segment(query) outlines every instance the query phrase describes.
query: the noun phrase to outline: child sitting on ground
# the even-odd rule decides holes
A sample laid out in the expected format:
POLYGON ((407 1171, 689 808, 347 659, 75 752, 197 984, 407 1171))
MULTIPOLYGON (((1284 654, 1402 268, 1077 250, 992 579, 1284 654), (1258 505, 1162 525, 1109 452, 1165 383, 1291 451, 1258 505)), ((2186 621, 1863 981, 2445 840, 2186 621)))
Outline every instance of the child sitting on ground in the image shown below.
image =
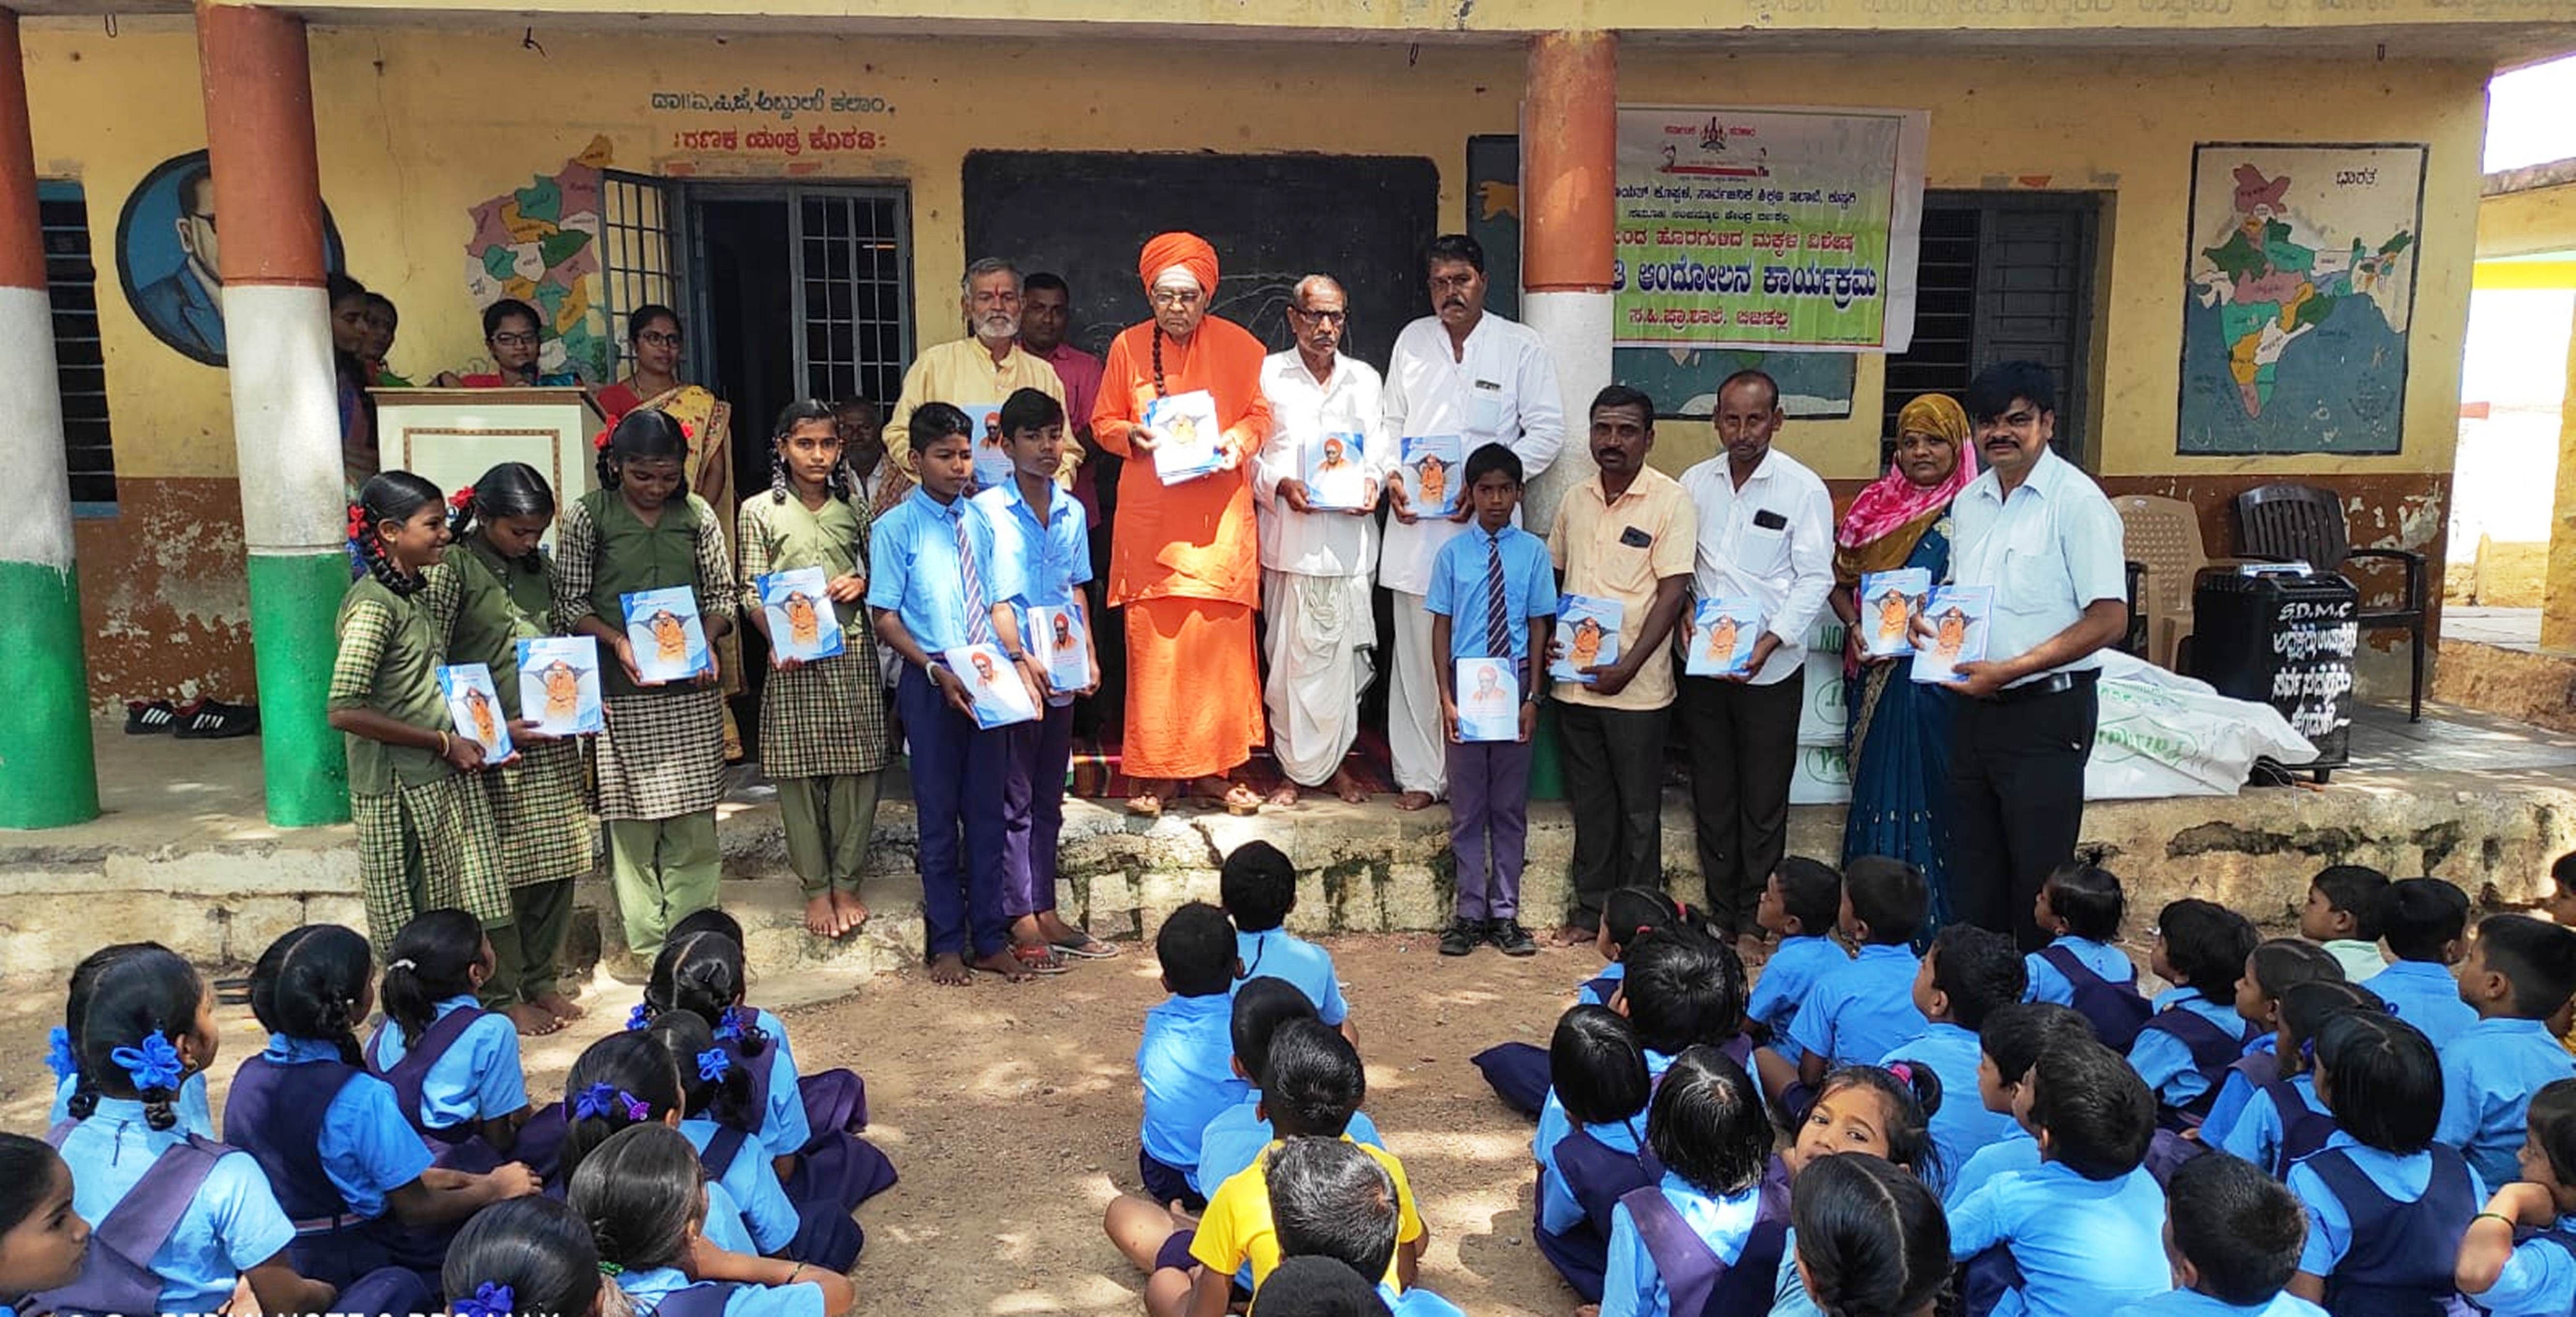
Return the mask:
POLYGON ((2243 1161, 2230 1157, 2199 1157, 2176 1169, 2168 1186, 2165 1250, 2176 1288, 2119 1310, 2117 1317, 2221 1317, 2323 1317, 2322 1310, 2284 1290, 2296 1268, 2306 1226, 2298 1201, 2282 1186, 2243 1161))
POLYGON ((2497 1188, 2485 1208, 2472 1219, 2461 1242, 2455 1276, 2458 1287, 2492 1317, 2560 1317, 2576 1309, 2576 1078, 2552 1082, 2533 1095, 2528 1108, 2528 1137, 2518 1157, 2521 1180, 2497 1188))
MULTIPOLYGON (((1912 990, 1912 1003, 1928 1022, 1925 1031, 1891 1049, 1878 1063, 1885 1066, 1902 1061, 1929 1068, 1938 1075, 1943 1091, 1963 1096, 1976 1089, 1983 1058, 1978 1033, 1995 1010, 2019 1001, 2026 985, 2024 958, 2009 937, 1968 924, 1953 924, 1942 929, 1926 952, 1912 990)), ((2005 1138, 2015 1123, 2009 1112, 1989 1112, 1980 1104, 1962 1100, 1943 1104, 1932 1120, 1932 1131, 1944 1166, 1962 1167, 1976 1151, 2005 1138)))
POLYGON ((1793 1246, 1782 1274, 1797 1280, 1797 1298, 1784 1297, 1772 1310, 1776 1317, 1811 1312, 1886 1314, 1890 1317, 1930 1317, 1950 1278, 1948 1226, 1935 1194, 1911 1173, 1867 1153, 1833 1157, 1799 1176, 1792 1193, 1793 1246))
MULTIPOLYGON (((1270 1043, 1278 1027, 1294 1019, 1317 1020, 1316 1011, 1304 993, 1286 980, 1263 977, 1242 981, 1234 995, 1229 1034, 1233 1050, 1231 1069, 1237 1077, 1253 1085, 1267 1069, 1270 1043)), ((1260 1114, 1262 1091, 1254 1086, 1241 1101, 1222 1111, 1210 1121, 1202 1135, 1198 1160, 1189 1177, 1192 1188, 1203 1194, 1253 1163, 1275 1137, 1269 1121, 1260 1114)), ((1354 1111, 1348 1131, 1354 1140, 1383 1147, 1383 1141, 1368 1114, 1354 1111)))
POLYGON ((2314 1040, 2317 1091, 2338 1125, 2322 1149, 2291 1168, 2286 1184, 2306 1207, 2310 1228, 2290 1290, 2336 1314, 2442 1312, 2455 1289, 2453 1274, 2457 1245, 2483 1197, 2479 1180, 2457 1151, 2433 1140, 2442 1073, 2431 1045, 2411 1026, 2382 1014, 2348 1011, 2327 1018, 2314 1040))
POLYGON ((1537 1136, 1536 1244, 1543 1255, 1587 1303, 1601 1301, 1610 1213, 1620 1196, 1657 1179, 1645 1147, 1645 1112, 1651 1089, 1642 1046, 1629 1022, 1604 1006, 1577 1005, 1560 1017, 1549 1049, 1553 1099, 1537 1136))
POLYGON ((1221 910, 1201 902, 1190 902, 1172 913, 1156 936, 1163 987, 1173 995, 1148 1012, 1135 1061, 1144 1092, 1138 1168, 1146 1191, 1156 1203, 1180 1203, 1195 1211, 1207 1201, 1189 1186, 1188 1173, 1195 1169, 1204 1132, 1216 1115, 1244 1099, 1251 1085, 1231 1072, 1231 989, 1240 968, 1234 931, 1221 910))
POLYGON ((2373 867, 2340 864, 2326 867, 2314 877, 2299 918, 2300 935, 2324 946, 2343 967, 2345 980, 2359 984, 2377 975, 2388 963, 2378 944, 2382 933, 2389 877, 2373 867))
POLYGON ((1284 979, 1298 986, 1313 1004, 1320 1020, 1354 1038, 1347 1021, 1348 1012, 1330 954, 1320 946, 1288 933, 1281 925, 1296 906, 1296 873, 1287 856, 1268 841, 1255 840, 1241 845, 1226 857, 1220 872, 1220 895, 1223 911, 1233 922, 1239 979, 1246 981, 1266 976, 1284 979))
POLYGON ((368 1068, 392 1085, 404 1115, 428 1143, 440 1166, 470 1173, 489 1172, 514 1152, 518 1130, 532 1114, 515 1027, 504 1014, 484 1011, 476 995, 495 967, 494 952, 476 917, 462 910, 442 909, 423 912, 403 927, 388 952, 379 992, 384 1018, 364 1051, 368 1068))
POLYGON ((709 1203, 696 1150, 678 1131, 660 1123, 643 1123, 618 1131, 583 1159, 571 1179, 567 1202, 590 1226, 599 1251, 599 1264, 635 1310, 650 1313, 848 1313, 856 1303, 855 1288, 847 1276, 806 1263, 744 1255, 708 1246, 700 1234, 709 1203))
POLYGON ((2234 1009, 2234 988, 2259 938, 2245 917, 2208 901, 2188 898, 2168 904, 2160 914, 2149 968, 2175 986, 2155 999, 2156 1012, 2142 1028, 2127 1055, 2130 1065, 2158 1100, 2160 1123, 2175 1131, 2196 1128, 2207 1112, 2228 1069, 2254 1038, 2257 1030, 2234 1009))
POLYGON ((2395 959, 2370 980, 2370 990, 2388 1004, 2391 1013, 2415 1025, 2439 1050, 2477 1021, 2477 1014, 2460 998, 2458 979, 2452 968, 2464 956, 2469 899, 2455 884, 2432 878, 2411 878, 2392 883, 2388 893, 2382 939, 2395 959))
POLYGON ((1889 857, 1858 857, 1846 867, 1838 919, 1845 936, 1859 950, 1849 966, 1818 976, 1799 1007, 1788 1036, 1799 1058, 1793 1063, 1780 1048, 1766 1048, 1755 1055, 1766 1095, 1791 1123, 1801 1119, 1812 1089, 1834 1065, 1874 1063, 1927 1025, 1913 1001, 1913 985, 1920 966, 1910 944, 1924 917, 1928 894, 1919 869, 1889 857))
POLYGON ((1754 983, 1747 1005, 1748 1032, 1793 1063, 1801 1056, 1790 1036, 1799 1006, 1817 979, 1847 966, 1852 958, 1832 936, 1838 922, 1842 896, 1843 876, 1829 865, 1807 857, 1787 856, 1770 877, 1757 907, 1757 925, 1779 940, 1754 983))
POLYGON ((2254 1086, 2222 1139, 2211 1140, 2207 1124, 2202 1131, 2204 1143, 2247 1161, 2277 1178, 2286 1177, 2289 1166, 2321 1148, 2335 1131, 2332 1113, 2317 1093, 2312 1041, 2327 1019, 2343 1011, 2385 1012, 2384 1004, 2367 989, 2339 981, 2321 980, 2292 985, 2280 1000, 2277 1038, 2279 1065, 2277 1077, 2254 1086))
MULTIPOLYGON (((1933 1141, 1930 1123, 1945 1099, 1940 1078, 1928 1067, 1900 1061, 1891 1066, 1847 1066, 1829 1072, 1789 1150, 1779 1160, 1793 1187, 1823 1162, 1842 1160, 1847 1155, 1869 1160, 1883 1159, 1908 1174, 1937 1210, 1939 1189, 1947 1170, 1933 1141)), ((1794 1227, 1788 1233, 1774 1283, 1771 1313, 1776 1317, 1807 1317, 1822 1311, 1796 1264, 1797 1239, 1794 1227)), ((1946 1268, 1946 1232, 1943 1259, 1946 1268)))
POLYGON ((1382 1279, 1391 1270, 1403 1219, 1402 1202, 1392 1175, 1361 1147, 1340 1139, 1303 1137, 1286 1141, 1268 1157, 1264 1178, 1282 1264, 1301 1256, 1329 1256, 1376 1283, 1392 1317, 1465 1317, 1459 1308, 1426 1289, 1407 1287, 1401 1290, 1382 1279))
MULTIPOLYGON (((1965 1196, 2001 1172, 2035 1170, 2041 1161, 2036 1141, 2013 1114, 2030 1069, 2040 1055, 2059 1044, 2094 1039, 2091 1023, 2071 1008, 2047 1003, 2022 1003, 1996 1008, 1979 1033, 1978 1099, 1986 1111, 2004 1116, 2011 1124, 2003 1137, 1973 1152, 1962 1165, 1950 1167, 1944 1203, 1954 1208, 1965 1196)), ((1961 1093, 1950 1100, 1967 1101, 1961 1093)))
MULTIPOLYGON (((1607 963, 1602 973, 1579 986, 1577 1003, 1608 1006, 1625 974, 1627 951, 1647 934, 1692 923, 1693 913, 1661 891, 1639 887, 1616 888, 1606 896, 1594 947, 1607 963)), ((1523 1042, 1507 1042, 1490 1047, 1471 1058, 1500 1098, 1514 1110, 1534 1117, 1542 1112, 1550 1081, 1549 1050, 1523 1042)))
POLYGON ((2257 1033, 2224 1073, 2198 1133, 2208 1146, 2218 1146, 2229 1132, 2254 1090, 2278 1078, 2281 1070, 2276 1050, 2283 995, 2291 988, 2307 982, 2344 982, 2341 964, 2319 944, 2296 938, 2272 938, 2258 944, 2248 956, 2235 988, 2234 1003, 2238 1017, 2257 1033))
POLYGON ((1739 1060, 1749 1045, 1742 1037, 1745 984, 1743 965, 1730 947, 1698 929, 1679 926, 1645 936, 1629 950, 1628 969, 1611 1001, 1611 1008, 1629 1019, 1644 1047, 1649 1075, 1659 1078, 1681 1051, 1693 1045, 1717 1046, 1739 1060))
POLYGON ((2481 1018, 2441 1051, 2439 1125, 2432 1138, 2459 1150, 2486 1183, 2509 1183, 2516 1174, 2515 1152, 2525 1136, 2525 1109, 2529 1095, 2548 1083, 2576 1074, 2576 1062, 2551 1036, 2547 1021, 2576 995, 2576 932, 2523 915, 2504 914, 2483 920, 2460 978, 2460 996, 2481 1018))
POLYGON ((92 1229, 73 1209, 73 1184, 69 1167, 49 1144, 18 1134, 0 1133, 0 1300, 13 1310, 34 1311, 23 1298, 68 1286, 80 1276, 92 1229))
POLYGON ((2125 910, 2125 896, 2116 876, 2101 867, 2080 862, 2063 865, 2046 879, 2034 903, 2034 921, 2053 936, 2049 946, 2027 955, 2028 1000, 2070 1006, 2084 1013, 2105 1045, 2124 1053, 2151 1012, 2136 986, 2136 965, 2114 944, 2125 910))
POLYGON ((1689 1317, 1694 1313, 1720 1317, 1766 1312, 1787 1230, 1781 1203, 1765 1219, 1763 1185, 1773 1134, 1760 1094, 1741 1066, 1712 1047, 1696 1046, 1684 1051, 1661 1080, 1648 1111, 1648 1143, 1665 1170, 1658 1184, 1626 1194, 1613 1212, 1600 1317, 1689 1317))

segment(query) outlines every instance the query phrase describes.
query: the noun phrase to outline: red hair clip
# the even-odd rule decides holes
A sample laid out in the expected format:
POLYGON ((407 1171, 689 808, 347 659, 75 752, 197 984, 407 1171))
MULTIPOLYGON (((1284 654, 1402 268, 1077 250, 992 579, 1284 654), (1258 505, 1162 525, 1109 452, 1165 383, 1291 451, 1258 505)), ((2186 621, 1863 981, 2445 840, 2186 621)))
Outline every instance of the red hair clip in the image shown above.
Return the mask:
POLYGON ((448 499, 447 503, 451 509, 462 511, 473 501, 475 491, 471 485, 458 488, 448 499))
POLYGON ((352 541, 362 540, 367 524, 367 514, 361 505, 353 503, 347 507, 347 523, 346 538, 352 541))
POLYGON ((610 448, 613 426, 601 429, 594 437, 593 444, 595 450, 604 451, 610 448))

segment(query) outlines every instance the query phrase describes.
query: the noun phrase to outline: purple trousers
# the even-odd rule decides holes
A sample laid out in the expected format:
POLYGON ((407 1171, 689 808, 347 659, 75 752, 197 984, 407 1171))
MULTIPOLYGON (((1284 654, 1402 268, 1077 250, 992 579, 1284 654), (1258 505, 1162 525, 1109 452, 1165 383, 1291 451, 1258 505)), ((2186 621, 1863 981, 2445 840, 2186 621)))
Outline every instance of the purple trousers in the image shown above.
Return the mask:
POLYGON ((1452 846, 1456 861, 1456 916, 1465 919, 1516 919, 1526 848, 1528 781, 1533 755, 1532 743, 1510 742, 1452 742, 1446 746, 1452 846))
POLYGON ((1004 841, 1003 915, 1011 920, 1056 909, 1058 841, 1062 826, 1064 785, 1070 757, 1073 708, 1042 705, 1041 719, 1005 728, 1011 746, 1003 797, 1004 841))
POLYGON ((954 953, 976 958, 1004 951, 1008 941, 1002 903, 1004 833, 1002 805, 1009 749, 1007 729, 987 731, 949 706, 928 675, 907 664, 900 673, 896 695, 909 745, 910 773, 919 826, 918 864, 923 886, 927 950, 930 957, 954 953))

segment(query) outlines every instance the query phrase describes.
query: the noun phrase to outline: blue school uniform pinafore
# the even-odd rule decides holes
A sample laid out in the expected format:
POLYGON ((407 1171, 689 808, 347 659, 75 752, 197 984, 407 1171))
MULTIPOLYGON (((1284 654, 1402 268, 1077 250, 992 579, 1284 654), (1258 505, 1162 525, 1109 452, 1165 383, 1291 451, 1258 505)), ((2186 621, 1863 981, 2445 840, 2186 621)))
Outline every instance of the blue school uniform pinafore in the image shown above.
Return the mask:
POLYGON ((433 1163, 433 1154, 400 1114, 387 1084, 361 1069, 344 1063, 332 1043, 272 1035, 269 1050, 243 1062, 229 1091, 224 1121, 228 1142, 257 1160, 298 1234, 288 1253, 299 1275, 342 1287, 381 1267, 397 1266, 417 1274, 432 1292, 458 1225, 408 1227, 387 1209, 386 1196, 418 1179, 433 1163), (349 1184, 334 1176, 330 1159, 336 1157, 349 1184))
POLYGON ((2341 1146, 2324 1149, 2302 1162, 2341 1203, 2351 1223, 2351 1243, 2327 1280, 2324 1307, 2338 1317, 2443 1317, 2454 1289, 2454 1271, 2461 1234, 2479 1207, 2476 1185, 2465 1160, 2450 1147, 2433 1143, 2426 1150, 2434 1160, 2424 1194, 2413 1202, 2399 1201, 2380 1187, 2341 1146))

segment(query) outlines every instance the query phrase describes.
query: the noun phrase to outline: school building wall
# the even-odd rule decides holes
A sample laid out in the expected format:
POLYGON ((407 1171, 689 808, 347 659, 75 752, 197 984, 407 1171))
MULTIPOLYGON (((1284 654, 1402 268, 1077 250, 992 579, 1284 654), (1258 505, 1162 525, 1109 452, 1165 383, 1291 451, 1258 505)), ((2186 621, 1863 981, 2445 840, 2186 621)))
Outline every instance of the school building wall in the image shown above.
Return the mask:
MULTIPOLYGON (((1630 39, 1619 52, 1623 101, 1923 107, 1930 111, 1930 187, 2084 189, 2104 196, 2086 458, 2110 489, 2181 494, 2200 504, 2212 553, 2233 547, 2225 500, 2244 487, 2282 477, 2334 483, 2352 502, 2356 541, 2440 550, 2477 212, 2486 61, 2306 58, 2294 33, 2238 55, 2023 51, 2001 56, 1805 53, 1744 55, 1630 39), (2386 457, 2177 457, 2175 435, 2193 143, 2418 141, 2430 144, 2401 453, 2386 457)), ((1463 223, 1466 138, 1516 130, 1523 61, 1518 45, 1217 41, 1167 43, 775 33, 618 36, 549 30, 528 48, 517 25, 316 27, 312 59, 323 190, 353 273, 403 308, 393 368, 417 380, 480 357, 478 309, 464 294, 468 210, 602 141, 613 169, 903 183, 910 191, 916 339, 930 344, 960 333, 953 290, 962 267, 961 160, 970 149, 1301 151, 1426 156, 1440 168, 1442 227, 1463 223), (794 158, 685 149, 691 114, 652 108, 657 89, 733 85, 860 92, 887 105, 856 124, 877 133, 877 149, 794 158)), ((119 510, 80 522, 77 537, 96 703, 163 694, 245 695, 251 686, 236 477, 224 374, 161 345, 114 285, 117 212, 154 165, 205 145, 194 31, 184 18, 127 18, 112 36, 95 20, 28 20, 25 45, 40 174, 82 183, 100 276, 100 319, 116 447, 119 510)), ((1780 442, 1847 493, 1876 473, 1881 362, 1862 357, 1852 420, 1791 423, 1780 442)), ((1655 459, 1674 471, 1714 451, 1704 426, 1667 421, 1655 459)), ((1142 307, 1135 289, 1077 288, 1084 305, 1142 307)), ((1409 319, 1420 305, 1359 311, 1409 319)))

